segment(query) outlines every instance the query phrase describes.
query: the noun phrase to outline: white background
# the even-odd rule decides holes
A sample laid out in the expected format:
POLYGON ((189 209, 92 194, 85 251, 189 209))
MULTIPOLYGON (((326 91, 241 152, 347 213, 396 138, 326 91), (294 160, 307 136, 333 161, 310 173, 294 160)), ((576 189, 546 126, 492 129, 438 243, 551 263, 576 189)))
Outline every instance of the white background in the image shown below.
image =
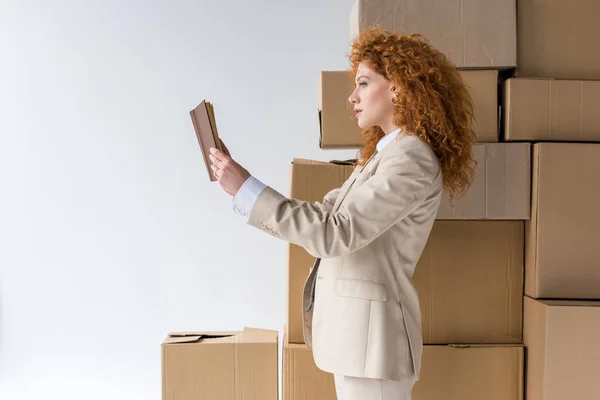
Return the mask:
POLYGON ((210 184, 188 112, 204 98, 214 103, 219 132, 235 158, 257 178, 289 196, 290 161, 295 157, 325 160, 355 157, 357 150, 321 150, 318 145, 318 81, 320 71, 348 69, 350 0, 256 1, 239 0, 105 1, 54 1, 0 0, 0 400, 161 399, 160 344, 170 330, 239 330, 246 326, 280 330, 281 340, 285 322, 287 243, 246 224, 231 208, 231 198, 215 182, 210 184))

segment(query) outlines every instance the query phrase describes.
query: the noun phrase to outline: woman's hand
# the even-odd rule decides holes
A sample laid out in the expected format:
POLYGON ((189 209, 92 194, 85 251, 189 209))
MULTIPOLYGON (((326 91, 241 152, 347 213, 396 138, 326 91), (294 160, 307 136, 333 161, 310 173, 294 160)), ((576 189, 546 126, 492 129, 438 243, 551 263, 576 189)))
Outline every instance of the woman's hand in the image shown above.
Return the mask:
POLYGON ((222 147, 224 151, 222 152, 213 147, 209 148, 211 153, 209 157, 212 163, 211 168, 217 180, 225 192, 233 196, 237 193, 243 184, 251 175, 247 170, 233 160, 229 151, 221 139, 219 139, 222 147))

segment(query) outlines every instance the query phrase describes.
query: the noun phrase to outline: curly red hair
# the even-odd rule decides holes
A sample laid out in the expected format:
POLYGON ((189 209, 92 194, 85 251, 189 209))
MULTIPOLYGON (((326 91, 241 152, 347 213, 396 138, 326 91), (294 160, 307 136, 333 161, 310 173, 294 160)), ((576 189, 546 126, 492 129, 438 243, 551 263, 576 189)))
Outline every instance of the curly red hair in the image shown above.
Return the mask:
MULTIPOLYGON (((360 62, 364 63, 375 71, 393 82, 400 95, 394 107, 394 124, 404 128, 404 133, 416 135, 429 144, 440 160, 443 177, 444 188, 453 199, 459 191, 463 193, 470 185, 476 164, 473 156, 472 147, 477 140, 471 124, 474 119, 472 100, 459 72, 454 64, 442 53, 433 48, 425 37, 418 34, 406 35, 392 34, 378 25, 361 33, 352 43, 349 57, 353 82, 360 62)), ((378 141, 385 135, 382 129, 377 126, 365 130, 361 134, 363 141, 360 151, 359 165, 363 165, 374 152, 378 141)))

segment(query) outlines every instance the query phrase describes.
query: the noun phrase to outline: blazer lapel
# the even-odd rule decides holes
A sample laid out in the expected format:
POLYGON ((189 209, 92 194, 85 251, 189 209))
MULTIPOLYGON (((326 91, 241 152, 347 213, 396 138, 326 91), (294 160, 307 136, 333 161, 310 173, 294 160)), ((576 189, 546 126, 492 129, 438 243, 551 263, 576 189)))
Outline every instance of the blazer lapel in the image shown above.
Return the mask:
POLYGON ((375 156, 379 152, 376 150, 363 166, 360 169, 356 174, 354 174, 351 180, 347 186, 344 191, 343 191, 339 194, 337 199, 332 210, 332 213, 336 211, 354 183, 356 179, 356 178, 364 169, 375 156))
MULTIPOLYGON (((310 311, 313 305, 315 292, 315 283, 316 275, 321 259, 317 257, 310 269, 309 276, 305 282, 304 293, 304 304, 307 305, 305 309, 306 312, 310 311)), ((377 149, 366 163, 361 168, 358 173, 355 174, 344 191, 338 195, 332 211, 335 211, 341 202, 341 201, 346 195, 356 179, 356 176, 363 171, 368 164, 374 157, 378 153, 377 149)))

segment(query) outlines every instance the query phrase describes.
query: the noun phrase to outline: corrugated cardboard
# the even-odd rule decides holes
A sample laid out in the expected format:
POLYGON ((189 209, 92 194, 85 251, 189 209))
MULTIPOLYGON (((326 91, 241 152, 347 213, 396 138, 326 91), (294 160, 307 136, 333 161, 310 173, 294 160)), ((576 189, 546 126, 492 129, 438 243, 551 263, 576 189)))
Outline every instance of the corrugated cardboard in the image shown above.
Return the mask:
MULTIPOLYGON (((322 71, 320 77, 320 104, 319 108, 320 128, 320 139, 319 144, 322 149, 347 148, 358 148, 362 143, 360 132, 353 110, 353 105, 347 101, 354 89, 354 78, 349 71, 322 71)), ((498 70, 459 70, 473 100, 474 114, 474 123, 473 128, 477 136, 477 142, 498 142, 498 70)))
POLYGON ((320 126, 319 145, 321 149, 330 149, 359 148, 362 142, 360 135, 361 129, 358 125, 353 110, 353 106, 348 100, 354 89, 354 80, 349 71, 321 71, 319 83, 320 88, 319 105, 319 122, 320 126))
POLYGON ((474 346, 465 347, 447 346, 424 346, 422 365, 422 376, 413 389, 413 400, 522 400, 524 396, 523 380, 524 358, 524 348, 520 346, 504 346, 500 345, 486 346, 474 346))
POLYGON ((535 300, 525 296, 524 305, 524 342, 527 348, 526 385, 526 399, 531 400, 545 400, 584 399, 595 400, 600 397, 600 381, 598 377, 600 362, 600 301, 535 300))
POLYGON ((250 328, 246 328, 241 332, 195 332, 172 333, 162 342, 162 400, 196 400, 200 399, 223 400, 278 400, 278 331, 250 328))
POLYGON ((522 77, 543 77, 563 79, 569 79, 600 80, 600 52, 597 51, 600 34, 600 25, 597 20, 600 13, 600 3, 596 0, 574 0, 567 2, 563 0, 518 0, 518 67, 515 75, 522 77))
POLYGON ((396 33, 410 34, 415 33, 423 34, 439 50, 444 53, 459 67, 492 68, 513 67, 517 65, 516 10, 516 0, 408 0, 400 1, 378 0, 356 0, 352 8, 350 18, 350 34, 352 40, 359 33, 377 23, 396 33))
MULTIPOLYGON (((483 345, 445 346, 426 345, 423 349, 423 362, 420 379, 413 388, 412 400, 523 400, 523 387, 524 351, 523 346, 483 345)), ((284 344, 283 355, 284 359, 283 388, 283 400, 337 400, 333 375, 318 369, 314 363, 312 351, 302 344, 284 344)))
POLYGON ((523 221, 436 221, 427 244, 416 267, 413 279, 419 295, 422 317, 424 344, 465 343, 522 343, 522 310, 524 242, 523 221))
MULTIPOLYGON (((321 201, 327 192, 342 185, 352 173, 354 167, 347 165, 340 165, 324 162, 295 158, 291 166, 291 191, 290 196, 295 199, 312 202, 321 201)), ((315 260, 304 248, 293 244, 288 244, 288 298, 287 302, 288 310, 287 335, 290 343, 304 343, 302 324, 302 292, 304 283, 315 260)))
POLYGON ((484 219, 507 220, 526 220, 530 218, 530 147, 530 143, 486 143, 484 144, 475 144, 473 151, 478 164, 475 173, 471 186, 463 196, 450 201, 449 195, 445 191, 436 219, 484 219))
POLYGON ((290 343, 284 333, 283 354, 283 389, 282 387, 283 400, 337 400, 336 394, 334 378, 333 374, 320 370, 315 364, 312 351, 304 344, 298 344, 290 343))
POLYGON ((558 80, 513 78, 506 81, 503 88, 504 116, 504 138, 508 141, 569 141, 600 142, 600 81, 558 80))
POLYGON ((532 298, 600 299, 600 247, 599 243, 600 215, 600 144, 586 143, 536 143, 533 150, 532 197, 532 218, 526 224, 526 264, 525 293, 532 298))
POLYGON ((472 99, 474 116, 473 129, 476 134, 476 140, 479 142, 498 142, 498 116, 499 112, 498 95, 498 70, 461 70, 459 71, 472 99))

